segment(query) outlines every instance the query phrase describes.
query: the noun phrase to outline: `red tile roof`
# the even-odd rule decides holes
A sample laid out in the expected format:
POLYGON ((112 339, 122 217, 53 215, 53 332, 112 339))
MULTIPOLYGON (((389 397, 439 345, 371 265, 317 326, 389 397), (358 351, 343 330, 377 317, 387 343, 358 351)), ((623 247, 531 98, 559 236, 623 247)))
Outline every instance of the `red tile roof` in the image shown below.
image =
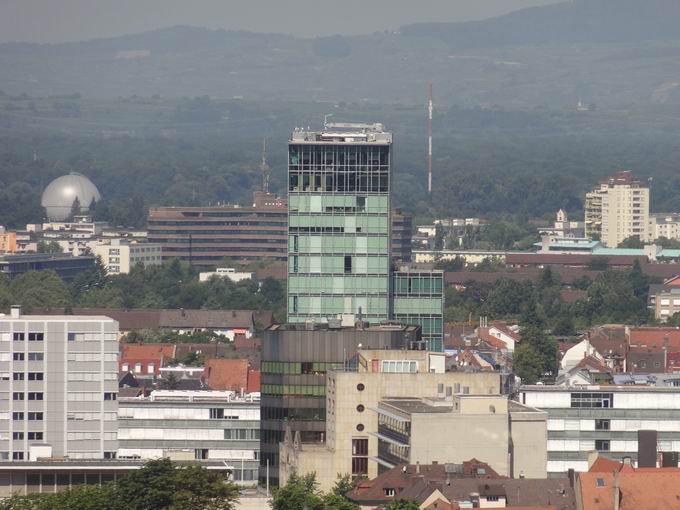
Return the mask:
POLYGON ((256 392, 260 392, 260 388, 261 374, 259 370, 249 370, 247 380, 247 392, 250 393, 256 392))
POLYGON ((665 344, 667 343, 669 350, 677 351, 680 350, 680 329, 667 327, 641 327, 639 328, 631 328, 629 335, 629 343, 631 347, 646 347, 655 350, 662 350, 665 344))
POLYGON ((138 360, 152 360, 156 359, 161 360, 166 360, 175 357, 175 344, 135 344, 121 343, 120 346, 121 355, 120 360, 128 362, 138 360))
POLYGON ((615 471, 619 471, 623 465, 622 463, 599 455, 588 471, 590 472, 596 472, 611 473, 615 471))
POLYGON ((213 390, 229 390, 239 392, 248 390, 248 378, 249 364, 247 359, 208 359, 205 364, 203 377, 208 387, 213 390))

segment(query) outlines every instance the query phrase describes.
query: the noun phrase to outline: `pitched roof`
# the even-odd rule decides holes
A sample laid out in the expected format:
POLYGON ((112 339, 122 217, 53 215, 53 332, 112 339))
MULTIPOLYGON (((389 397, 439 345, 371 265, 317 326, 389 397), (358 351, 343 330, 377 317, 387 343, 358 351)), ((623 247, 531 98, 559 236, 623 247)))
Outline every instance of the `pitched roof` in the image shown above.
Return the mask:
POLYGON ((248 378, 249 364, 247 359, 209 359, 205 362, 203 377, 208 387, 213 390, 229 390, 239 392, 248 388, 248 378))
POLYGON ((163 328, 172 329, 196 328, 219 329, 228 329, 235 328, 252 329, 254 325, 253 311, 244 310, 171 310, 161 310, 159 327, 163 328))
POLYGON ((599 455, 595 461, 590 468, 588 472, 594 472, 611 473, 615 471, 619 471, 621 469, 622 463, 599 455))
POLYGON ((578 473, 580 491, 578 496, 581 500, 583 510, 610 510, 613 506, 615 491, 615 483, 618 483, 620 492, 620 510, 652 510, 677 508, 680 497, 680 468, 648 468, 636 469, 628 466, 617 473, 592 472, 578 473))
POLYGON ((680 351, 680 329, 671 327, 640 327, 630 329, 629 338, 629 343, 631 347, 644 347, 655 350, 662 350, 665 344, 667 343, 669 350, 680 351))
POLYGON ((175 357, 175 344, 136 344, 120 343, 120 350, 121 354, 120 361, 145 360, 160 360, 160 361, 175 357))
POLYGON ((612 255, 602 256, 586 254, 568 254, 546 253, 508 253, 505 258, 506 265, 557 265, 586 266, 593 261, 605 258, 610 266, 632 266, 637 259, 641 264, 646 264, 648 259, 644 256, 626 255, 612 255))
POLYGON ((256 392, 260 392, 260 388, 261 374, 259 370, 249 370, 247 380, 247 392, 250 393, 256 392))

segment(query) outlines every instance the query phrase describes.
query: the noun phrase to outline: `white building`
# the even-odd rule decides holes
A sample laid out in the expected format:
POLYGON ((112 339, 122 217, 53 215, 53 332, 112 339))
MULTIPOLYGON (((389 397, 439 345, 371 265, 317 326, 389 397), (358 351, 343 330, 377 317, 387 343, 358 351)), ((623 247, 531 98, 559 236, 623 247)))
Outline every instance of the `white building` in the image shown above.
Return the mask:
POLYGON ((651 214, 649 218, 649 240, 652 241, 656 240, 662 237, 670 239, 680 240, 680 214, 676 213, 668 213, 666 214, 651 214))
POLYGON ((571 469, 578 471, 588 471, 588 453, 595 450, 603 453, 609 458, 620 460, 630 456, 635 464, 637 460, 638 444, 638 430, 658 430, 658 452, 680 452, 680 392, 675 388, 636 386, 537 386, 521 386, 519 397, 521 403, 548 412, 548 457, 547 468, 548 474, 562 474, 571 469))
POLYGON ((649 239, 649 186, 635 179, 630 171, 621 171, 612 176, 592 191, 586 195, 585 211, 586 235, 590 237, 598 237, 606 247, 615 248, 625 239, 632 236, 637 236, 643 242, 649 239))
POLYGON ((154 391, 147 398, 124 398, 120 400, 118 413, 119 425, 119 457, 148 459, 168 457, 174 460, 219 460, 233 469, 234 481, 248 485, 257 483, 260 446, 260 394, 251 394, 241 397, 230 391, 207 391, 154 391))
POLYGON ((567 212, 560 208, 556 215, 556 220, 551 228, 540 229, 539 234, 544 235, 548 235, 560 238, 583 238, 585 235, 585 222, 569 220, 567 212))
POLYGON ((252 272, 240 272, 233 268, 218 268, 214 271, 208 272, 199 272, 199 282, 208 282, 212 277, 225 278, 234 282, 238 282, 244 280, 252 280, 254 275, 252 272))
POLYGON ((118 322, 104 316, 56 316, 22 315, 19 307, 14 307, 10 316, 0 316, 0 460, 37 460, 28 454, 38 445, 42 447, 36 454, 42 456, 67 456, 74 459, 91 459, 114 458, 117 450, 118 322))
POLYGON ((109 241, 98 241, 89 245, 93 254, 100 257, 109 274, 128 274, 133 267, 137 265, 148 266, 160 266, 162 263, 162 245, 154 243, 139 243, 121 239, 112 239, 109 241))

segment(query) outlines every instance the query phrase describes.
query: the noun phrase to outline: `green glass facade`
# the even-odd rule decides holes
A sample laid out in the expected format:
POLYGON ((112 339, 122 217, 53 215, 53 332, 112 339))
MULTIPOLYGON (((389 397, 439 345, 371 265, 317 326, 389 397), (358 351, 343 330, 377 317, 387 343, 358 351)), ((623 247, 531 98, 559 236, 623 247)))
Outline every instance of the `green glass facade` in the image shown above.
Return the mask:
POLYGON ((391 137, 390 133, 369 131, 338 133, 295 131, 289 143, 288 175, 289 179, 288 280, 288 323, 299 323, 311 319, 322 322, 343 314, 360 314, 367 322, 378 323, 390 317, 390 185, 391 137))
POLYGON ((423 340, 427 340, 428 350, 440 352, 443 350, 443 326, 444 286, 444 271, 431 270, 410 270, 395 271, 392 276, 393 286, 393 299, 392 303, 393 320, 406 324, 412 324, 421 326, 423 340))

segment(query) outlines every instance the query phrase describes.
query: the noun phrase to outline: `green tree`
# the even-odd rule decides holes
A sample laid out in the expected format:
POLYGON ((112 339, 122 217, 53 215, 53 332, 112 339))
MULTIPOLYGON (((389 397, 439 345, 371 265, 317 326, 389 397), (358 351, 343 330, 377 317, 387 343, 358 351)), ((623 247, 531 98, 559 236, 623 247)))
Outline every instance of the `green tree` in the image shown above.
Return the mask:
POLYGON ((552 337, 546 334, 542 328, 535 325, 525 325, 521 330, 521 345, 529 345, 540 358, 541 362, 539 368, 542 374, 552 377, 557 374, 559 349, 556 340, 552 337))
POLYGON ((180 381, 176 374, 172 372, 163 375, 159 382, 162 389, 167 390, 175 390, 179 388, 180 381))
POLYGON ((324 504, 322 496, 317 489, 317 485, 314 472, 300 477, 297 473, 292 473, 285 485, 275 490, 270 504, 273 510, 323 510, 324 504))
POLYGON ((409 499, 400 498, 392 501, 382 508, 385 510, 417 510, 420 508, 417 502, 413 500, 409 499))
POLYGON ((443 226, 439 223, 435 223, 435 233, 433 247, 434 251, 440 251, 444 249, 444 240, 445 236, 443 226))
POLYGON ((47 242, 47 241, 42 240, 38 242, 36 249, 38 253, 55 254, 62 253, 62 248, 59 243, 55 241, 51 241, 47 242))
POLYGON ((533 384, 540 380, 542 376, 543 360, 542 356, 537 352, 531 344, 522 342, 515 348, 513 358, 513 371, 521 380, 523 384, 533 384))
POLYGON ((66 221, 73 221, 75 217, 81 214, 81 209, 82 209, 80 201, 78 197, 76 197, 73 202, 68 216, 66 221))
POLYGON ((22 306, 27 310, 35 308, 67 308, 71 306, 70 290, 54 271, 50 270, 44 270, 42 271, 30 271, 19 276, 11 283, 10 290, 14 304, 18 304, 22 306))
POLYGON ((465 267, 465 258, 457 256, 452 259, 442 260, 438 261, 435 265, 435 269, 438 269, 449 272, 453 272, 462 271, 465 267))
POLYGON ((644 248, 644 245, 640 239, 640 236, 634 235, 624 239, 620 244, 619 242, 618 248, 625 248, 640 249, 644 248))

